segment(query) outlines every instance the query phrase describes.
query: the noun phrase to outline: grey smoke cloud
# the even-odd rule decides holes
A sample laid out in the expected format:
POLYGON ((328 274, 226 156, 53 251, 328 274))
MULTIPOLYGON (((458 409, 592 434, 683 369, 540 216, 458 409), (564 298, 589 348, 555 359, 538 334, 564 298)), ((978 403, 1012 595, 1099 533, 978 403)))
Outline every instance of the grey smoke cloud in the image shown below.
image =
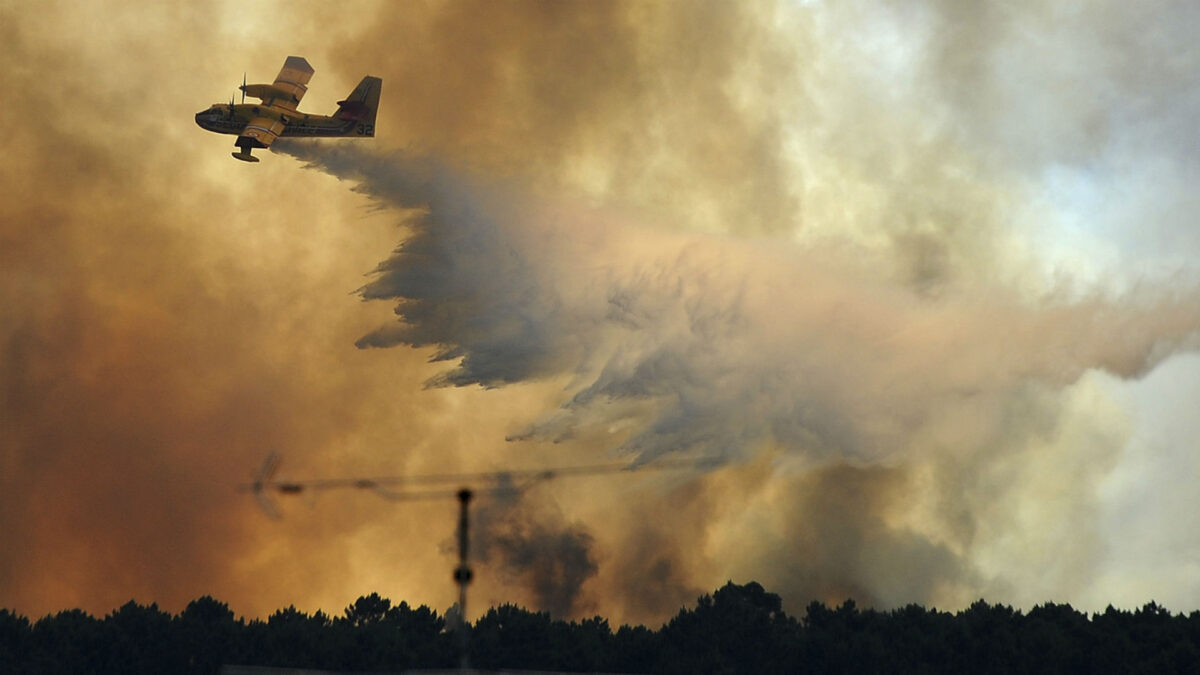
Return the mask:
POLYGON ((534 606, 557 617, 575 616, 593 608, 582 606, 582 586, 597 573, 597 564, 593 550, 594 540, 585 527, 579 523, 568 523, 560 512, 551 504, 529 500, 521 491, 494 494, 481 500, 472 513, 471 549, 473 556, 489 569, 497 572, 504 583, 524 585, 531 590, 534 606))
MULTIPOLYGON (((289 143, 279 148, 320 169, 356 182, 357 190, 406 213, 411 234, 361 291, 363 298, 396 301, 399 321, 365 337, 362 346, 433 345, 448 369, 431 384, 494 387, 547 378, 567 378, 561 406, 513 439, 581 442, 643 461, 678 452, 718 455, 744 464, 766 452, 779 453, 780 467, 807 466, 804 470, 763 469, 758 479, 737 489, 748 499, 770 492, 774 533, 746 531, 755 541, 775 538, 778 548, 742 544, 760 556, 747 564, 796 597, 836 597, 847 592, 869 603, 893 603, 991 587, 971 556, 988 518, 984 494, 1000 499, 1011 486, 978 479, 1060 437, 1070 415, 1060 398, 1092 370, 1137 378, 1173 353, 1195 347, 1200 307, 1193 294, 1146 291, 1123 297, 1029 299, 1005 288, 963 290, 933 299, 834 250, 763 239, 655 231, 584 209, 572 212, 504 184, 503 189, 403 153, 375 154, 351 148, 289 143), (896 524, 922 480, 934 496, 933 513, 920 525, 896 524)), ((703 532, 722 517, 707 509, 684 510, 685 531, 703 532)), ((659 548, 685 558, 706 542, 701 535, 659 548)), ((510 542, 553 544, 546 532, 520 527, 510 542)), ((679 560, 660 558, 640 573, 669 570, 679 560)), ((645 548, 645 531, 622 543, 631 551, 645 548)), ((510 546, 507 565, 534 558, 510 546)), ((710 485, 716 503, 738 498, 710 485)))
MULTIPOLYGON (((1193 397, 1196 231, 1197 10, 1177 3, 731 2, 435 2, 343 8, 321 2, 84 4, 53 1, 0 7, 0 59, 17 95, 1 110, 8 162, 0 167, 0 381, 0 531, 0 604, 36 614, 76 606, 102 614, 132 598, 174 610, 208 592, 255 616, 292 604, 336 612, 361 592, 447 606, 453 593, 434 544, 454 523, 438 504, 394 509, 366 498, 292 503, 282 523, 267 523, 231 489, 275 449, 295 476, 358 471, 387 474, 568 463, 612 452, 645 460, 686 447, 730 456, 722 471, 687 477, 547 486, 534 515, 553 533, 583 528, 596 572, 575 586, 571 612, 592 607, 614 620, 658 620, 726 581, 756 578, 794 603, 851 592, 884 605, 914 601, 953 607, 978 598, 1028 605, 1054 598, 1093 608, 1156 599, 1174 608, 1200 602, 1191 564, 1200 545, 1177 526, 1196 513, 1193 397), (320 158, 402 215, 364 216, 364 198, 279 156, 252 167, 230 167, 227 141, 193 127, 195 109, 231 94, 243 70, 267 79, 290 53, 304 54, 319 70, 303 108, 324 112, 366 72, 388 81, 374 154, 320 158), (366 282, 373 304, 346 300, 395 239, 387 217, 405 221, 405 246, 366 282), (428 346, 412 349, 354 350, 360 344, 428 346), (380 323, 392 304, 407 321, 380 323)), ((498 601, 541 602, 530 588, 487 594, 498 601)))

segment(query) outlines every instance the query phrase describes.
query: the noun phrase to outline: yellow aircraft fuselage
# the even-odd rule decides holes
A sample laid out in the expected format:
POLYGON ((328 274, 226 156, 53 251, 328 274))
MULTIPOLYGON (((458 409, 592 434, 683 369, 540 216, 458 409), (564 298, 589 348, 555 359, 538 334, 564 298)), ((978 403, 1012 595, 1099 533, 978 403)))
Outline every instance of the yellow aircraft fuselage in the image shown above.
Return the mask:
POLYGON ((197 124, 204 129, 218 133, 241 135, 251 121, 262 116, 280 120, 285 125, 279 136, 338 137, 358 136, 374 137, 374 122, 363 122, 350 118, 340 118, 335 115, 321 115, 302 113, 295 110, 277 109, 273 107, 247 103, 243 104, 215 104, 195 115, 197 124))

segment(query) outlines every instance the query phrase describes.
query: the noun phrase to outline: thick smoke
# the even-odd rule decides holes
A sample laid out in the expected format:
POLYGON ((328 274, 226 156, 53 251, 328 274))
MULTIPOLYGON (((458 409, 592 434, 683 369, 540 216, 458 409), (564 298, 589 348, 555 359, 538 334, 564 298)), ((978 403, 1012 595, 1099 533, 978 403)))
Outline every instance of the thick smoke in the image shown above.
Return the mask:
POLYGON ((725 456, 724 468, 701 476, 656 474, 541 484, 493 532, 510 539, 480 564, 474 606, 506 601, 655 622, 727 580, 757 579, 798 608, 812 598, 868 604, 1069 601, 1082 605, 1200 602, 1192 569, 1200 541, 1177 526, 1193 515, 1195 359, 1197 220, 1195 9, 1168 2, 1055 4, 924 2, 431 2, 345 7, 298 0, 282 3, 16 3, 0 7, 0 62, 16 95, 0 111, 7 162, 0 167, 0 533, 0 604, 35 614, 76 606, 102 614, 132 598, 174 609, 207 592, 254 616, 291 604, 336 611, 362 592, 448 607, 454 592, 436 543, 453 530, 452 504, 387 505, 360 494, 282 502, 283 521, 268 523, 234 487, 275 449, 292 477, 485 470, 585 462, 609 455, 645 462, 687 451, 725 456), (195 128, 192 113, 233 93, 243 71, 265 82, 287 54, 305 55, 318 69, 301 109, 326 112, 367 72, 386 81, 373 152, 296 146, 293 150, 386 205, 382 218, 336 180, 276 155, 250 167, 228 159, 229 140, 195 128), (526 542, 569 541, 576 565, 550 571, 558 586, 539 591, 526 542), (363 305, 346 298, 395 242, 398 216, 405 243, 366 280, 363 305))
POLYGON ((502 490, 486 497, 472 510, 471 549, 473 556, 489 568, 498 571, 504 583, 529 587, 536 607, 558 617, 576 616, 593 607, 580 606, 582 586, 597 573, 597 565, 592 551, 594 539, 580 523, 566 523, 561 513, 551 505, 532 503, 519 490, 502 490))
MULTIPOLYGON (((514 438, 594 442, 615 425, 627 424, 609 450, 644 462, 669 453, 693 453, 746 462, 769 450, 792 472, 757 469, 758 480, 738 479, 737 495, 707 496, 718 502, 769 498, 778 549, 744 546, 763 557, 745 563, 800 598, 852 595, 870 604, 935 599, 986 586, 970 555, 982 516, 968 495, 958 507, 932 502, 937 511, 917 525, 900 524, 917 500, 908 501, 923 479, 935 493, 962 488, 976 496, 996 487, 969 482, 1061 434, 1068 413, 1057 396, 1094 369, 1122 377, 1140 376, 1169 354, 1195 343, 1200 307, 1193 297, 1147 293, 1122 299, 1024 300, 1012 291, 960 292, 934 300, 888 281, 837 252, 771 240, 653 232, 588 210, 545 207, 507 184, 505 192, 406 154, 377 155, 343 147, 285 143, 280 148, 327 172, 356 181, 359 191, 409 214, 412 234, 361 291, 363 298, 396 300, 400 321, 373 332, 360 345, 435 345, 435 359, 453 361, 432 384, 497 386, 556 376, 569 382, 559 409, 514 438)), ((686 557, 707 544, 702 533, 677 553, 686 557)), ((712 528, 698 508, 692 528, 712 528)), ((510 567, 522 556, 513 549, 505 560, 510 567)), ((659 559, 659 570, 679 564, 659 559)))
MULTIPOLYGON (((351 344, 376 319, 356 316, 346 296, 391 237, 367 245, 370 229, 361 217, 355 235, 305 227, 294 217, 301 212, 341 218, 362 205, 333 183, 306 182, 294 171, 256 174, 229 172, 226 140, 199 130, 191 120, 196 111, 228 95, 232 77, 216 86, 196 86, 227 66, 213 57, 213 44, 230 44, 217 6, 92 6, 50 2, 38 8, 0 5, 0 66, 16 96, 0 113, 6 133, 0 179, 0 467, 0 605, 35 617, 75 606, 100 615, 133 599, 177 611, 202 594, 218 596, 240 613, 263 616, 290 602, 314 603, 307 589, 342 587, 322 600, 332 610, 354 593, 388 589, 368 575, 328 574, 349 557, 345 553, 362 519, 333 506, 296 523, 272 526, 236 488, 272 450, 283 453, 293 471, 318 454, 321 468, 364 441, 357 428, 402 444, 428 428, 419 419, 389 426, 395 407, 412 404, 404 390, 372 403, 373 377, 393 387, 408 376, 415 392, 428 373, 399 363, 365 364, 351 344)), ((264 54, 276 69, 282 52, 264 54)))

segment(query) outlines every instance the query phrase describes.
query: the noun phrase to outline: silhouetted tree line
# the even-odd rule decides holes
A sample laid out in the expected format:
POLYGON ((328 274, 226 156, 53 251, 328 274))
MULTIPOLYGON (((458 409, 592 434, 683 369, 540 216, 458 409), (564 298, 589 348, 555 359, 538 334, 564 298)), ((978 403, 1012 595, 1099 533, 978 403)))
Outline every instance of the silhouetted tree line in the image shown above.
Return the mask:
MULTIPOLYGON (((834 609, 813 601, 800 620, 783 612, 780 598, 752 582, 742 586, 729 583, 654 631, 642 626, 622 626, 614 632, 603 617, 567 622, 511 605, 491 609, 471 628, 470 659, 475 668, 664 673, 1200 673, 1200 612, 1175 616, 1153 602, 1133 612, 1109 608, 1090 617, 1066 605, 1047 603, 1025 612, 980 601, 955 614, 912 605, 889 611, 861 610, 850 600, 834 609)), ((457 664, 457 643, 444 618, 425 606, 415 608, 371 594, 355 601, 338 617, 283 608, 264 620, 237 620, 227 605, 207 596, 194 601, 176 616, 131 601, 100 620, 75 609, 34 621, 0 609, 0 671, 19 673, 216 673, 223 663, 352 671, 398 671, 410 668, 448 668, 457 664)))

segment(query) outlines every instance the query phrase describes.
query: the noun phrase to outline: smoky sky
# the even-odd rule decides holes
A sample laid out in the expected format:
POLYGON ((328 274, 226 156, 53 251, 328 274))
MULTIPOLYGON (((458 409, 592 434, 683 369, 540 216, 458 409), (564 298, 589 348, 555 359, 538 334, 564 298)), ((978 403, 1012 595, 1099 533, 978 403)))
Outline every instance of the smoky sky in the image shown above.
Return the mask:
MULTIPOLYGON (((362 152, 355 147, 286 143, 279 149, 357 183, 357 190, 411 214, 412 234, 359 292, 366 299, 392 299, 399 319, 358 342, 363 347, 438 345, 433 359, 454 361, 430 384, 495 387, 557 374, 570 379, 560 407, 513 439, 585 439, 620 421, 634 420, 624 437, 610 435, 611 451, 643 462, 675 452, 748 460, 767 449, 814 464, 810 475, 774 479, 796 486, 775 502, 794 569, 777 583, 804 597, 850 594, 872 603, 904 597, 896 588, 877 589, 881 578, 924 600, 938 589, 975 582, 980 573, 949 543, 886 522, 902 499, 885 497, 911 488, 907 464, 935 461, 937 490, 967 488, 959 471, 985 471, 988 463, 1058 434, 1064 412, 1053 396, 1095 368, 1123 378, 1141 375, 1172 351, 1193 344, 1200 317, 1195 301, 1173 295, 1028 303, 999 289, 932 301, 910 288, 895 287, 829 252, 768 240, 652 232, 650 245, 630 245, 629 225, 589 213, 552 208, 545 215, 511 188, 496 193, 427 160, 362 152)), ((969 545, 977 533, 968 510, 965 523, 945 523, 959 546, 969 545)))
POLYGON ((581 523, 567 523, 560 512, 550 504, 533 502, 509 481, 504 481, 492 494, 483 494, 470 515, 470 543, 471 559, 498 571, 503 583, 529 587, 537 607, 556 616, 580 615, 587 608, 580 606, 582 587, 597 571, 592 537, 581 523))
POLYGON ((1200 312, 1195 280, 1195 11, 1169 3, 836 3, 425 2, 396 5, 116 3, 101 9, 56 2, 0 8, 0 63, 13 96, 0 112, 6 161, 0 168, 0 379, 0 604, 35 615, 77 605, 101 614, 133 598, 175 610, 207 592, 254 616, 288 605, 335 612, 369 591, 445 610, 455 598, 442 542, 453 530, 453 503, 387 504, 364 494, 322 495, 281 502, 282 521, 267 520, 237 488, 272 450, 284 456, 284 476, 422 473, 706 455, 726 460, 716 471, 547 482, 495 514, 470 606, 513 601, 561 614, 656 622, 727 581, 758 580, 796 609, 812 599, 870 604, 1069 601, 1081 605, 1200 602, 1186 569, 1200 542, 1176 526, 1196 510, 1189 489, 1198 465, 1186 450, 1196 431, 1186 412, 1200 312), (317 68, 301 110, 327 113, 366 73, 385 80, 375 140, 283 145, 252 167, 229 159, 233 138, 199 131, 191 116, 249 81, 268 81, 292 53, 317 68))

